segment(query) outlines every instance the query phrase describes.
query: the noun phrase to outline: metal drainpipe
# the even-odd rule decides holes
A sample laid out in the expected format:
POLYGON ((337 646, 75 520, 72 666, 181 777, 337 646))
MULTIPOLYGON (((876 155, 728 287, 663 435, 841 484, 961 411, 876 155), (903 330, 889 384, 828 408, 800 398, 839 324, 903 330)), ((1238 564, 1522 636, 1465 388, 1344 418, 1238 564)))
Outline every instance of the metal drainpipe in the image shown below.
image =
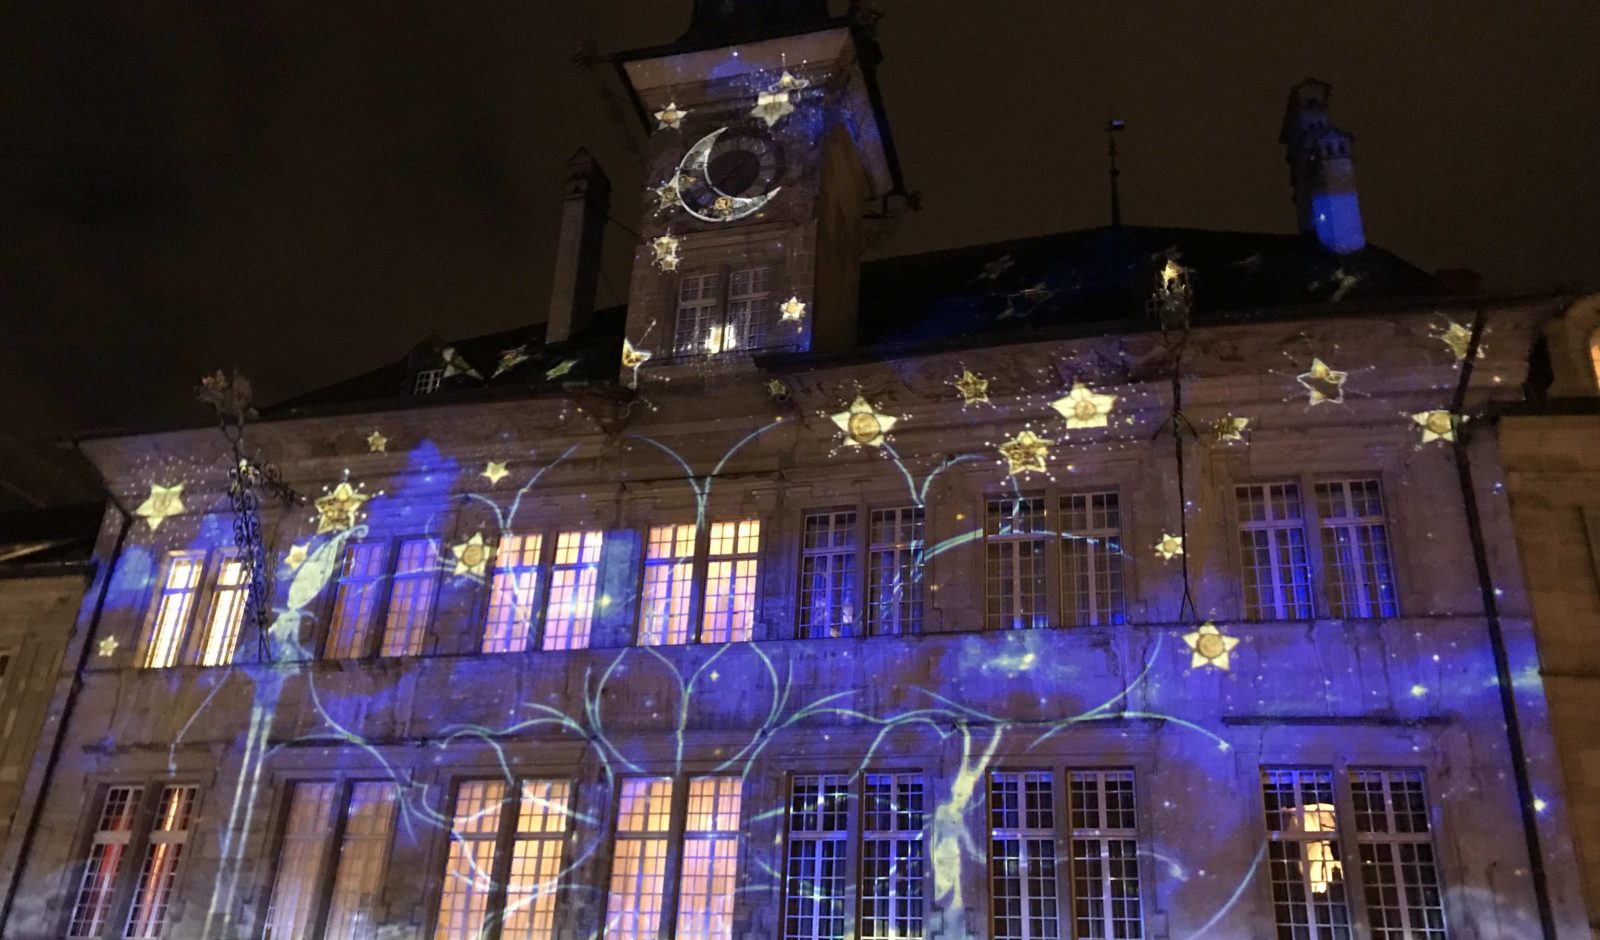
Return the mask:
MULTIPOLYGON (((1477 501, 1469 455, 1458 424, 1458 433, 1454 435, 1453 449, 1491 649, 1494 659, 1502 716, 1505 723, 1524 838, 1529 855, 1531 876, 1544 940, 1558 940, 1538 830, 1535 798, 1529 777, 1512 676, 1477 501)), ((1476 313, 1469 344, 1451 409, 1453 415, 1461 415, 1486 320, 1486 312, 1481 309, 1476 313)))
POLYGON ((112 578, 132 522, 132 516, 117 500, 114 494, 106 487, 108 502, 119 514, 121 521, 116 541, 105 569, 77 661, 71 686, 52 740, 44 774, 20 844, 16 866, 9 879, 0 909, 0 932, 8 923, 51 788, 51 784, 63 750, 67 731, 83 684, 83 679, 93 647, 92 640, 99 627, 112 578))

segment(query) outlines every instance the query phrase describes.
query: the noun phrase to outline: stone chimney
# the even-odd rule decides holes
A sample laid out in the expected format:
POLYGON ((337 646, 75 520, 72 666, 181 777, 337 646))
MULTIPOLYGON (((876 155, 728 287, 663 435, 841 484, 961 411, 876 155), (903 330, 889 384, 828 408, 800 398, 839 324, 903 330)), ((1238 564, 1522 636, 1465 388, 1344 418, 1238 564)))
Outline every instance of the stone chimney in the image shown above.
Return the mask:
POLYGON ((1279 142, 1285 145, 1299 232, 1313 236, 1329 250, 1343 255, 1361 250, 1366 245, 1354 176, 1351 135, 1331 125, 1328 115, 1329 84, 1310 78, 1291 88, 1279 142))
POLYGON ((601 261, 603 236, 609 212, 610 186, 608 177, 587 151, 581 147, 568 162, 569 174, 566 183, 545 336, 545 343, 564 342, 586 327, 594 309, 601 261))

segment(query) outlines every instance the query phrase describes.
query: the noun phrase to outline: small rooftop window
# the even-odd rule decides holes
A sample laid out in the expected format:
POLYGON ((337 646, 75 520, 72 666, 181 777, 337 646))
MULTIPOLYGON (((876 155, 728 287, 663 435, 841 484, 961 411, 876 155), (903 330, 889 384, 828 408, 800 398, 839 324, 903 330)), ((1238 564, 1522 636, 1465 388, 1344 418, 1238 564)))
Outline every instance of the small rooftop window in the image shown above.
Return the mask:
POLYGON ((444 370, 440 368, 419 370, 415 376, 412 391, 413 395, 428 395, 436 391, 441 385, 444 370))

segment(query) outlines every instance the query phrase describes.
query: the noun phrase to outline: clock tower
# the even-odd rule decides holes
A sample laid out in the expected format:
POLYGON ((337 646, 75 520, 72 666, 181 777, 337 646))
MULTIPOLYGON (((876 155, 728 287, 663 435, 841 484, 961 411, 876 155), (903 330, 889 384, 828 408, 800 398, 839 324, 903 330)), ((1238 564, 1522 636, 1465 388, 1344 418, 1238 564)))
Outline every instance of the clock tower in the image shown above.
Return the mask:
POLYGON ((650 353, 641 365, 638 352, 622 371, 625 383, 657 370, 746 362, 753 354, 835 350, 853 345, 864 220, 904 190, 873 74, 878 52, 867 30, 853 18, 830 18, 822 0, 697 0, 690 30, 678 43, 613 57, 649 131, 639 243, 631 277, 626 335, 631 350, 650 353))

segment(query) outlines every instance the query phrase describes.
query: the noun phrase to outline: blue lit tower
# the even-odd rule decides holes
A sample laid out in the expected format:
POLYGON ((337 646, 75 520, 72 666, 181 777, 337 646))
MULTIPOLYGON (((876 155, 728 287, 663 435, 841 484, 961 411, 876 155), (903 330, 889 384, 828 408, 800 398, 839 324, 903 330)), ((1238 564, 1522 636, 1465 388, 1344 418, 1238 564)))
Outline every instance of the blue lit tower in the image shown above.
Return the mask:
POLYGON ((1321 244, 1335 253, 1346 254, 1361 250, 1366 245, 1354 175, 1352 151, 1353 136, 1331 125, 1328 114, 1329 84, 1309 77, 1291 88, 1279 141, 1286 147, 1299 232, 1315 236, 1321 244))

